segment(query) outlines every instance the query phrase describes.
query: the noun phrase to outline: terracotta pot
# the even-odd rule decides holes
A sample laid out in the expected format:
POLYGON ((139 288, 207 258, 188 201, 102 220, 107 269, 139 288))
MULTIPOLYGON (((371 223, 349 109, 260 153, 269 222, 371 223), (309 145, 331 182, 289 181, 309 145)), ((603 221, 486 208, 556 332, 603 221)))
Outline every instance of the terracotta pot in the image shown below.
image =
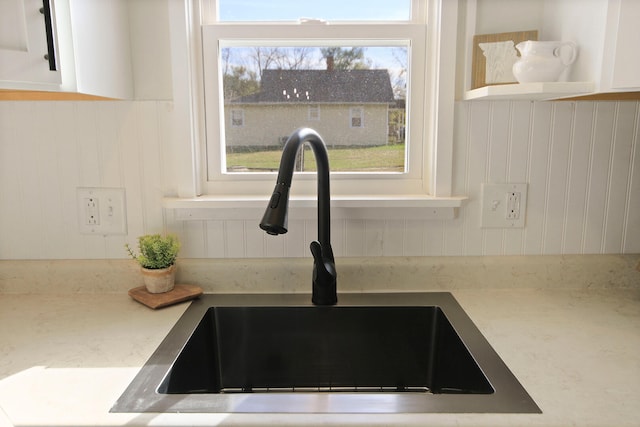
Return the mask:
POLYGON ((175 283, 175 275, 176 267, 175 264, 167 268, 161 269, 151 269, 141 268, 144 283, 148 292, 155 294, 171 291, 174 287, 175 283))

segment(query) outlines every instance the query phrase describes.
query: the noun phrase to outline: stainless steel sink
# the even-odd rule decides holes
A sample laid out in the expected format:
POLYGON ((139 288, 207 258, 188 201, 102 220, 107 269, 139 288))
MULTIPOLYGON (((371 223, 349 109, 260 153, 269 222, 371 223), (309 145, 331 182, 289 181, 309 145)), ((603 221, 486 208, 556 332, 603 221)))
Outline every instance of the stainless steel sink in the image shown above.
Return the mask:
POLYGON ((205 295, 191 305, 115 405, 111 412, 206 412, 375 413, 459 412, 536 413, 540 410, 449 293, 421 293, 417 294, 343 294, 337 306, 310 306, 307 295, 205 295))

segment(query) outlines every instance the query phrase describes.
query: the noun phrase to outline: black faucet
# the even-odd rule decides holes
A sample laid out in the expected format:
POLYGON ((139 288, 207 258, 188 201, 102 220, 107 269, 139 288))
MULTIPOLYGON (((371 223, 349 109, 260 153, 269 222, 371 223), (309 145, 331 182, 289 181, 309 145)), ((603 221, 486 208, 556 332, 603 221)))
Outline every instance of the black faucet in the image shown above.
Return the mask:
POLYGON ((312 295, 312 302, 316 305, 333 305, 337 303, 336 271, 334 258, 330 240, 330 206, 329 165, 326 145, 318 133, 308 128, 298 128, 289 138, 284 146, 275 188, 259 227, 271 235, 283 234, 287 232, 287 222, 289 194, 297 153, 305 141, 309 143, 315 156, 317 167, 317 193, 318 241, 311 242, 310 247, 314 260, 312 295))

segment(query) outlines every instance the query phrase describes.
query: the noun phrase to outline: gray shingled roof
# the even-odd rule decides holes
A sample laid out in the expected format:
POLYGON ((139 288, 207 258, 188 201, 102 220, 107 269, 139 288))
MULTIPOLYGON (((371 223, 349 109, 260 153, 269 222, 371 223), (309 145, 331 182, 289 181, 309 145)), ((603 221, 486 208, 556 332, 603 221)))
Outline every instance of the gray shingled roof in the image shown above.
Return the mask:
POLYGON ((341 103, 391 103, 395 102, 388 72, 384 69, 372 70, 263 70, 260 92, 229 101, 235 103, 341 103))

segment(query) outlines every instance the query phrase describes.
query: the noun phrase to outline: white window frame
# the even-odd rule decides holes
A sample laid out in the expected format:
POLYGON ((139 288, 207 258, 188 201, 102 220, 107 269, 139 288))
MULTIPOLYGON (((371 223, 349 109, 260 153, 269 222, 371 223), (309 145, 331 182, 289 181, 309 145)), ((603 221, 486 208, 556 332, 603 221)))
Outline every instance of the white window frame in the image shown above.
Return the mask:
MULTIPOLYGON (((404 206, 460 206, 465 197, 451 196, 452 167, 454 87, 458 5, 456 1, 444 0, 412 0, 413 15, 427 22, 426 30, 422 23, 412 23, 413 30, 422 27, 424 44, 414 45, 413 52, 424 52, 423 58, 431 58, 425 67, 424 80, 414 75, 412 92, 417 91, 423 95, 413 97, 422 100, 412 107, 412 120, 421 121, 424 117, 425 131, 420 135, 410 135, 414 142, 408 156, 410 160, 417 158, 421 168, 420 174, 404 182, 403 186, 396 185, 403 179, 388 174, 382 179, 359 174, 356 180, 344 173, 345 179, 332 173, 332 194, 338 198, 356 200, 367 195, 380 196, 377 200, 382 200, 386 194, 404 206)), ((217 62, 217 53, 201 49, 208 32, 224 28, 224 38, 240 39, 244 36, 241 27, 222 24, 203 27, 200 34, 201 16, 210 16, 213 12, 211 0, 184 0, 184 3, 169 1, 171 34, 175 118, 174 135, 169 142, 169 151, 174 155, 175 181, 177 198, 168 198, 165 207, 187 206, 176 200, 203 201, 233 195, 234 201, 243 198, 249 200, 254 196, 266 197, 270 194, 274 176, 263 177, 255 176, 219 180, 223 175, 206 178, 206 158, 221 163, 221 153, 217 150, 206 151, 204 133, 205 125, 203 107, 222 109, 220 97, 212 98, 203 83, 203 73, 207 61, 217 62)), ((361 30, 375 35, 376 40, 392 39, 398 36, 387 31, 395 24, 364 24, 356 25, 331 25, 332 39, 351 39, 363 36, 361 30)), ((296 185, 292 187, 292 201, 297 194, 315 194, 315 175, 303 173, 296 177, 296 185)), ((253 37, 274 40, 273 27, 267 24, 251 24, 253 37)), ((317 25, 290 24, 281 28, 284 34, 296 35, 302 32, 308 35, 317 25)), ((214 129, 207 128, 208 135, 221 135, 220 120, 214 129)), ((411 126, 411 133, 417 127, 411 126)))

